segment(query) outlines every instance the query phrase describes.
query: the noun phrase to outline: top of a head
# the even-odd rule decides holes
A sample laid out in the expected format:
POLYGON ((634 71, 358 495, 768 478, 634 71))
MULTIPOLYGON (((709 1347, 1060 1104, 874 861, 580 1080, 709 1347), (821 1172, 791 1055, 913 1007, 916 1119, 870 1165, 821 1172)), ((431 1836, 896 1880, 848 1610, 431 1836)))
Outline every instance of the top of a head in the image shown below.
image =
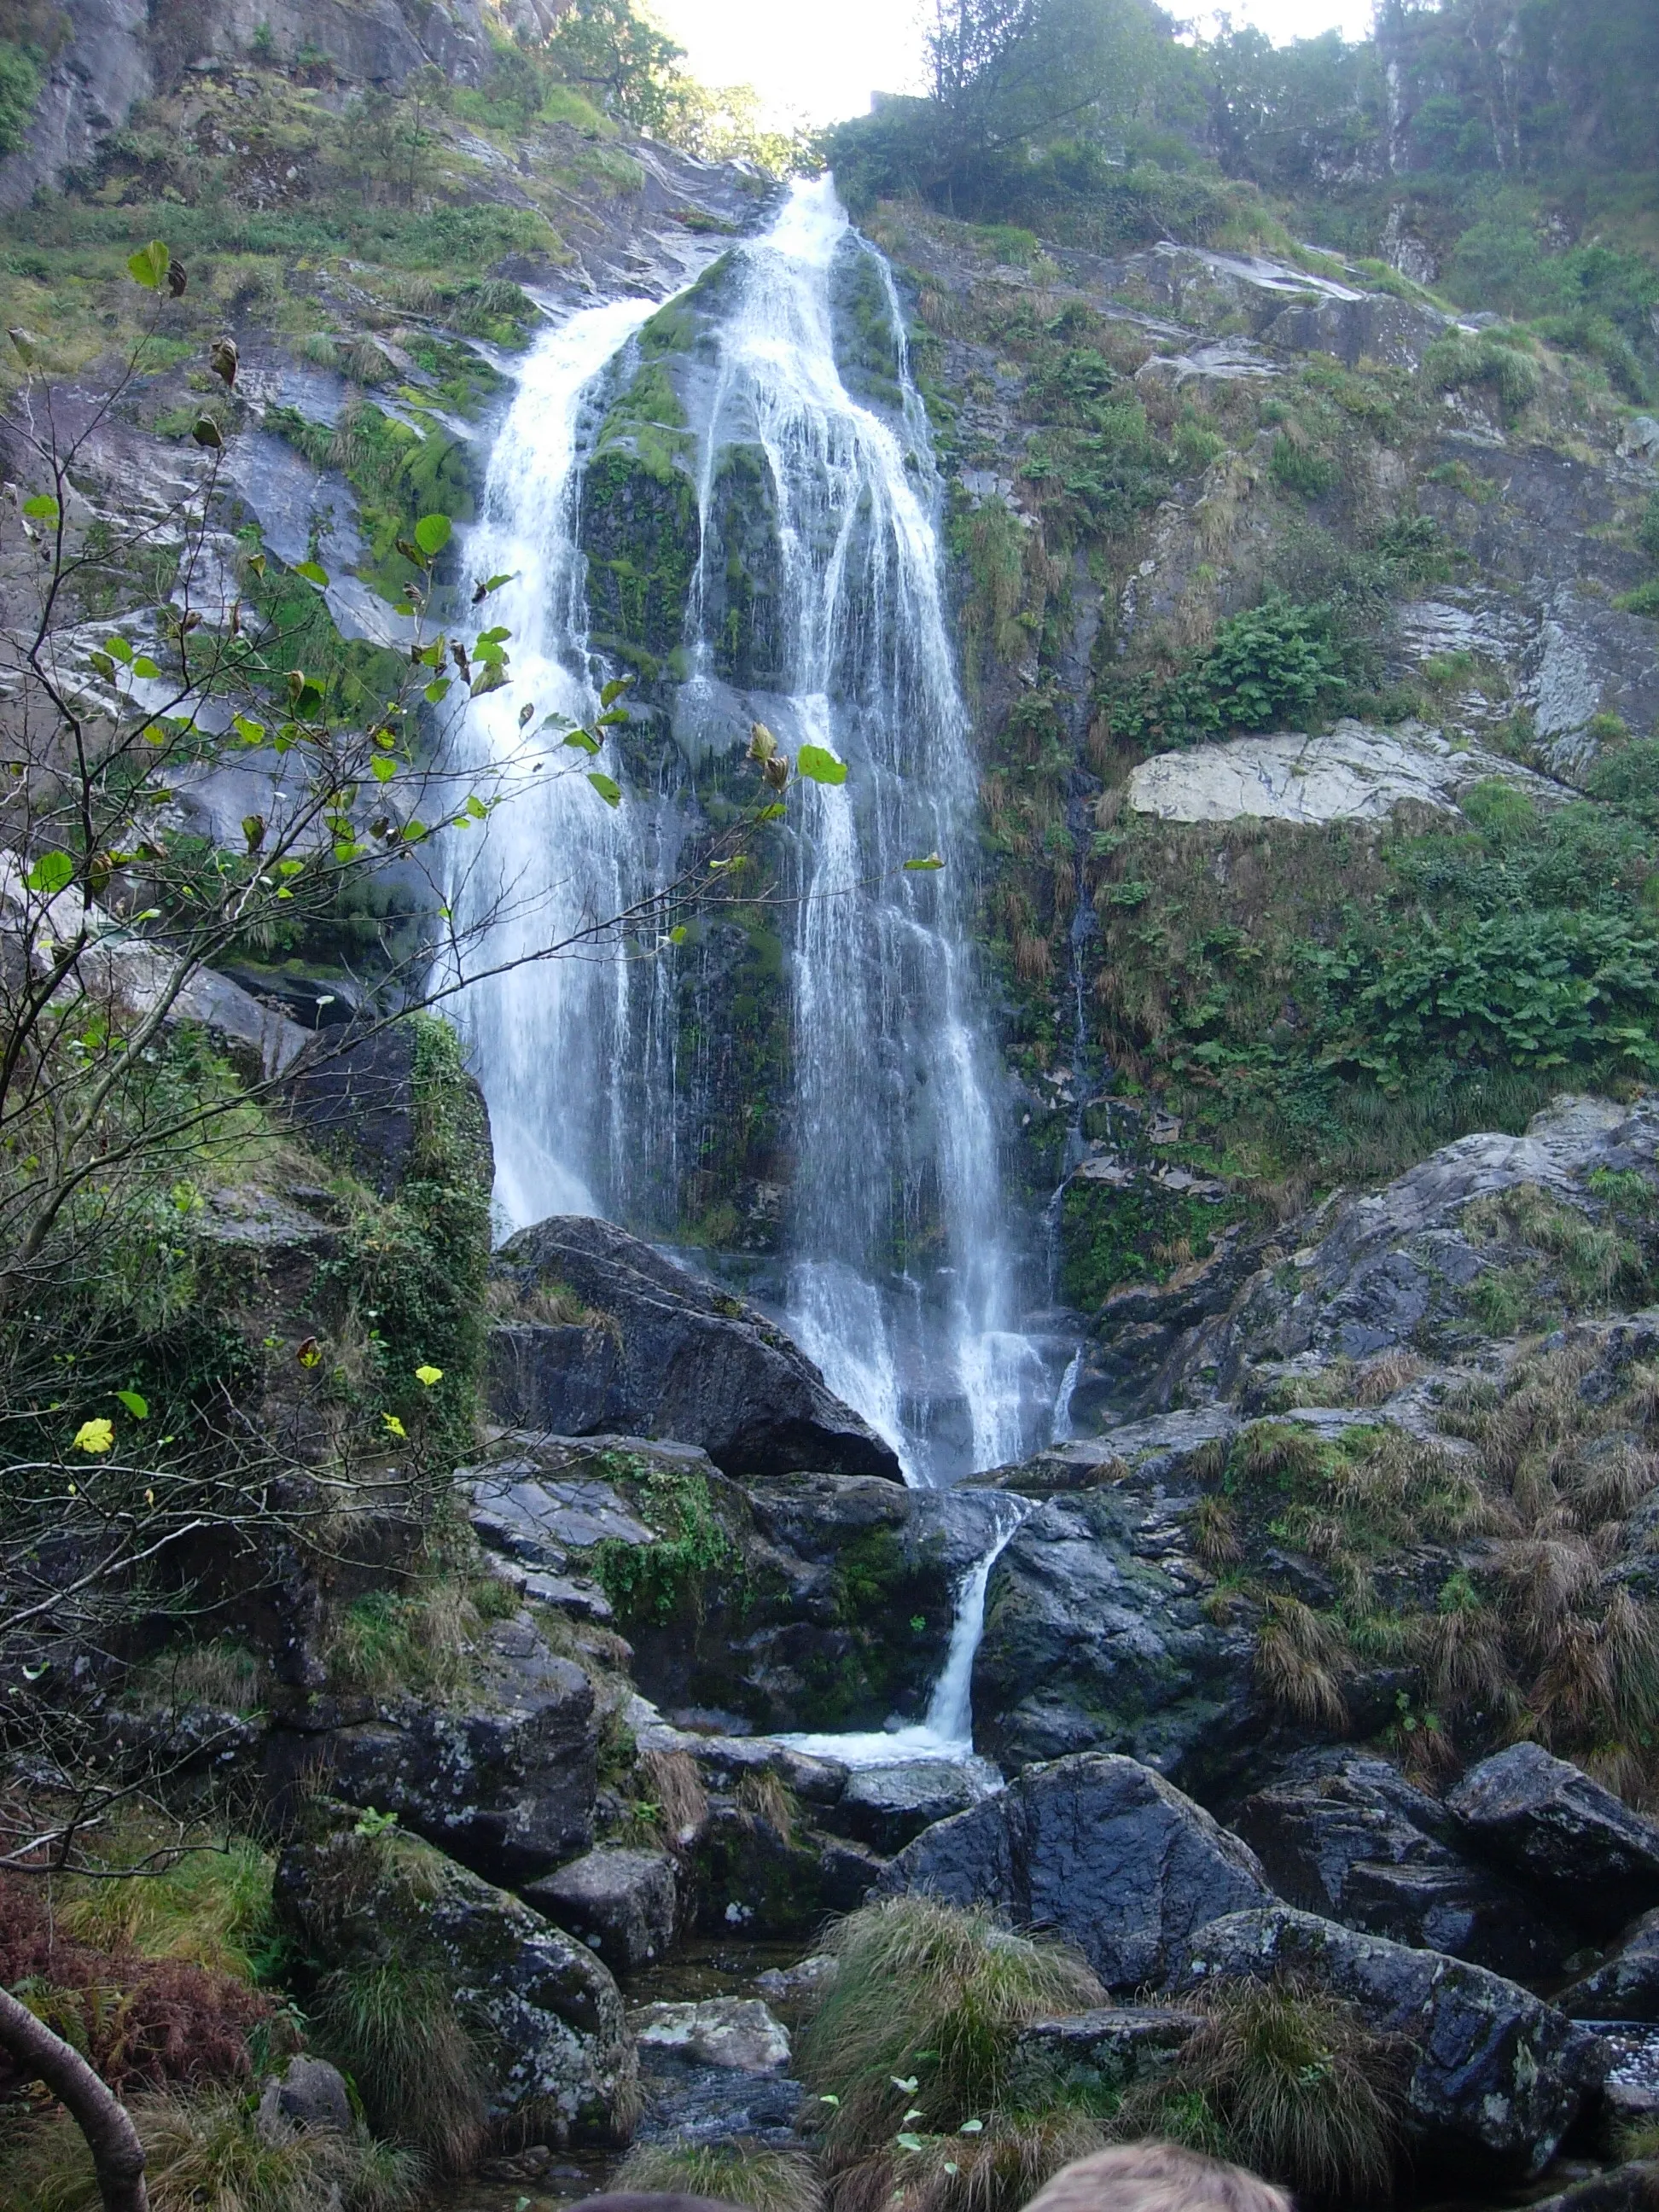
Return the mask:
POLYGON ((1026 2205, 1024 2212, 1292 2212, 1291 2201, 1285 2192, 1241 2168, 1165 2142, 1146 2142, 1115 2146, 1073 2162, 1053 2177, 1026 2205))

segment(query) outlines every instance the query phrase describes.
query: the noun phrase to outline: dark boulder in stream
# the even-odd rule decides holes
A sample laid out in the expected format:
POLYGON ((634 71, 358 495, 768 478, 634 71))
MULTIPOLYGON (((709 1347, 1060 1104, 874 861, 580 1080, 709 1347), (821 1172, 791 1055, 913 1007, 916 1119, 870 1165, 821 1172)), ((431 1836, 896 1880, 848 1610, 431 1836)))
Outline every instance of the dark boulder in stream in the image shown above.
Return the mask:
POLYGON ((519 1233, 496 1255, 495 1276, 519 1304, 490 1333, 488 1394, 494 1418, 514 1428, 579 1436, 606 1431, 697 1444, 728 1475, 738 1479, 799 1469, 903 1480, 896 1453, 856 1413, 833 1395, 806 1354, 757 1308, 687 1273, 627 1231, 594 1218, 554 1217, 519 1233))
POLYGON ((1455 1819, 1384 1759, 1352 1751, 1320 1756, 1316 1771, 1297 1773, 1245 1800, 1233 1825, 1256 1851, 1275 1887, 1288 1902, 1354 1928, 1413 1946, 1437 1950, 1522 1980, 1542 1980, 1560 1972, 1571 1937, 1515 1883, 1466 1856, 1455 1819))
POLYGON ((1018 1924, 1049 1929, 1077 1945, 1109 1988, 1127 1989, 1160 1979, 1173 1967, 1187 1940, 1209 1920, 1269 1902, 1273 1894, 1252 1850, 1152 1770, 1127 1757, 1085 1753, 1026 1770, 1006 1791, 926 1831, 895 1858, 878 1886, 879 1894, 922 1891, 958 1905, 988 1905, 1006 1911, 1018 1924))

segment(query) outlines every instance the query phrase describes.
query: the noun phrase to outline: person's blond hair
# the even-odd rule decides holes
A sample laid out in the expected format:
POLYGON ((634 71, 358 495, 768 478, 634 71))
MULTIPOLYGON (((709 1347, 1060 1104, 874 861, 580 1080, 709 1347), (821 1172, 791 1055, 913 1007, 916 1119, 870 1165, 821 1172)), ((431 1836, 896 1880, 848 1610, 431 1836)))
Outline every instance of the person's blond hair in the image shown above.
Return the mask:
POLYGON ((1024 2212, 1294 2212, 1289 2195, 1240 2167, 1163 2142, 1151 2141, 1115 2146, 1073 2161, 1051 2178, 1024 2208, 1024 2212))

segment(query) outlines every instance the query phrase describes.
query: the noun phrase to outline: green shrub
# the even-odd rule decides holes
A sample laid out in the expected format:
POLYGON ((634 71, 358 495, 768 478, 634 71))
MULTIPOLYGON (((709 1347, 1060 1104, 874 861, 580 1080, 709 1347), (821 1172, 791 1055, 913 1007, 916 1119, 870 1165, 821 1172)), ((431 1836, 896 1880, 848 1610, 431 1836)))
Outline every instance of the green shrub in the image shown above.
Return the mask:
POLYGON ((801 2153, 770 2148, 754 2142, 699 2142, 665 2140, 636 2146, 625 2158, 609 2185, 617 2191, 689 2194, 749 2207, 751 2212, 821 2212, 825 2201, 823 2185, 811 2160, 801 2153))
POLYGON ((1304 442, 1298 442, 1282 433, 1275 439, 1270 465, 1274 480, 1285 489, 1305 499, 1315 499, 1330 490, 1339 480, 1340 472, 1335 464, 1304 442))
POLYGON ((715 1513, 706 1480, 697 1473, 648 1465, 631 1479, 641 1512, 658 1533, 651 1544, 641 1545, 605 1538, 592 1548, 592 1571, 623 1620, 664 1624, 675 1618, 702 1620, 717 1581, 735 1565, 736 1554, 732 1540, 715 1513))
POLYGON ((1471 333, 1455 330, 1436 342, 1425 356, 1424 374, 1431 390, 1448 391, 1484 387, 1492 393, 1506 419, 1513 421, 1537 396, 1540 380, 1535 363, 1513 343, 1505 343, 1492 332, 1471 333))
MULTIPOLYGON (((410 2154, 373 2141, 364 2133, 305 2132, 273 2144, 258 2135, 248 2100, 237 2094, 210 2093, 135 2099, 129 2107, 146 2152, 146 2179, 151 2212, 402 2212, 422 2195, 420 2162, 410 2154)), ((83 2136, 62 2111, 8 2137, 0 2183, 0 2212, 98 2212, 103 2202, 83 2136)))

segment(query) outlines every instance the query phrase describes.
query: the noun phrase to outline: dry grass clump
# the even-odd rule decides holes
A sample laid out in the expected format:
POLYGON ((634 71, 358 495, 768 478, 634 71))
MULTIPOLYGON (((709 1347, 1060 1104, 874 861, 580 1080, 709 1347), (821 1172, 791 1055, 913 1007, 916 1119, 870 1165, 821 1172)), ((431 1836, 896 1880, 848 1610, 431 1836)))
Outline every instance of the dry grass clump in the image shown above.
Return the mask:
POLYGON ((683 2141, 661 2141, 633 2148, 617 2171, 611 2185, 615 2191, 686 2194, 714 2198, 751 2208, 751 2212, 823 2212, 826 2191, 815 2163, 807 2155, 748 2142, 702 2143, 683 2141))
POLYGON ((1105 2146, 1111 2132, 1103 2122, 1078 2108, 1060 2102, 1044 2110, 994 2114, 977 2133, 913 2136, 915 2147, 878 2151, 836 2174, 829 2189, 834 2212, 1014 2212, 1063 2166, 1105 2146))
POLYGON ((1292 1595, 1275 1594, 1267 1598, 1254 1660, 1255 1680, 1269 1701, 1304 1724, 1338 1733, 1348 1728, 1349 1714, 1340 1686, 1352 1662, 1340 1626, 1292 1595))
POLYGON ((458 2014, 447 1982, 438 1972, 398 1960, 378 1960, 352 1964, 330 1973, 319 1983, 313 2011, 313 2030, 317 2046, 353 2078, 376 2132, 416 2150, 439 2172, 464 2172, 473 2164, 487 2136, 483 2069, 472 2037, 458 2014))
POLYGON ((834 2098, 824 2130, 824 2153, 831 2173, 843 2172, 872 2156, 891 2158, 901 2135, 953 2134, 975 2119, 986 2125, 1005 2104, 1015 2042, 1021 2029, 1038 2019, 1102 2004, 1105 1995, 1093 1971, 1069 1948, 1012 1933, 986 1911, 959 1910, 924 1896, 903 1896, 864 1908, 837 1924, 826 1942, 837 1969, 797 2047, 802 2078, 822 2096, 834 2098))
POLYGON ((1502 1390, 1473 1389, 1446 1410, 1445 1423, 1477 1444, 1492 1539, 1474 1576, 1452 1578, 1425 1641, 1428 1696, 1454 1720, 1468 1716, 1503 1736, 1534 1738, 1639 1802, 1654 1792, 1652 1743, 1659 1722, 1659 1609, 1631 1589, 1620 1570, 1630 1551, 1629 1515, 1655 1492, 1659 1460, 1650 1447, 1659 1398, 1647 1370, 1632 1366, 1613 1390, 1602 1380, 1603 1347, 1588 1335, 1553 1347, 1518 1367, 1502 1390))
MULTIPOLYGON (((231 2093, 214 2092, 187 2098, 167 2094, 135 2099, 129 2107, 145 2149, 150 2212, 400 2212, 421 2196, 420 2164, 410 2154, 373 2141, 366 2133, 302 2132, 272 2144, 258 2137, 246 2099, 231 2093)), ((67 2114, 60 2112, 9 2139, 0 2187, 0 2212, 99 2212, 101 2198, 84 2139, 67 2114)))
POLYGON ((1114 2133, 1161 2135, 1238 2163, 1291 2188, 1301 2200, 1346 2204, 1388 2197, 1401 2148, 1408 2062, 1403 2045, 1370 2032, 1348 2003, 1291 1979, 1224 1984, 1202 1999, 1206 2023, 1184 2048, 1170 2075, 1130 2091, 1114 2124, 1114 2133))
POLYGON ((708 1800, 694 1761, 687 1752, 645 1751, 639 1756, 637 1771, 647 1798, 659 1810, 664 1834, 672 1846, 684 1849, 694 1841, 708 1817, 708 1800))

